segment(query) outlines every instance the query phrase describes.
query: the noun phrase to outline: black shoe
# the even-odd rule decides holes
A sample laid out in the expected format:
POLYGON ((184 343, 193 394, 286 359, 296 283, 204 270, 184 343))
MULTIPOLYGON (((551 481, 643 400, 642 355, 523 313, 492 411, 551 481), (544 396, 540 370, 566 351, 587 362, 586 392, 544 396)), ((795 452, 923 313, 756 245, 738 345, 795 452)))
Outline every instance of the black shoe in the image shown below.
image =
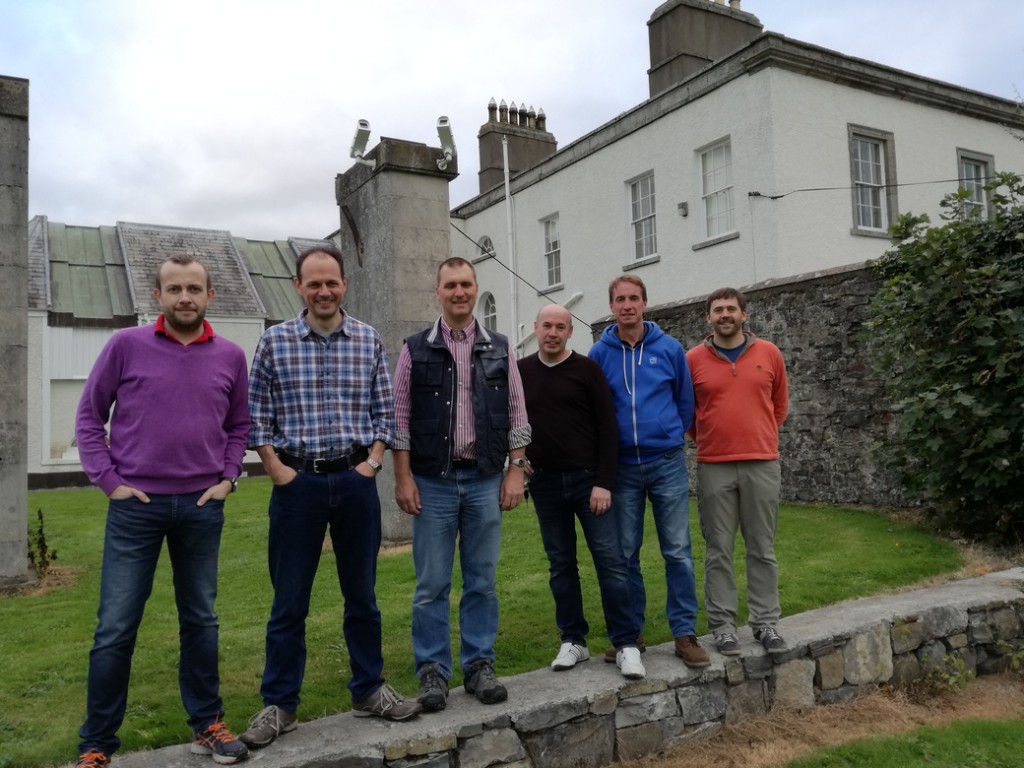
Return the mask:
POLYGON ((736 634, 724 632, 715 635, 715 642, 716 650, 721 654, 727 656, 737 656, 743 654, 736 634))
POLYGON ((420 682, 418 700, 424 710, 429 712, 442 710, 446 708, 449 688, 447 680, 443 676, 437 663, 431 663, 423 666, 419 672, 420 682))
POLYGON ((475 694, 478 700, 484 704, 493 704, 502 702, 507 699, 507 688, 499 682, 495 676, 492 663, 486 660, 482 660, 473 664, 466 672, 464 683, 465 689, 467 693, 475 694))
POLYGON ((754 630, 754 636, 762 645, 767 653, 772 654, 778 654, 785 653, 788 649, 787 643, 781 636, 773 626, 764 626, 754 630))

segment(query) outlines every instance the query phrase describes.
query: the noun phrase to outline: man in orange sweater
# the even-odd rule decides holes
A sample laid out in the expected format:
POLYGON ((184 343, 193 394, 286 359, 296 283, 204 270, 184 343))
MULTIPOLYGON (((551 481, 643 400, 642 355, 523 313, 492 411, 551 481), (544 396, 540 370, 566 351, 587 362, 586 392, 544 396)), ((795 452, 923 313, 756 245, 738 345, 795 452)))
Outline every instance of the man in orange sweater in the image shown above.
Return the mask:
POLYGON ((788 389, 785 365, 778 347, 742 329, 748 317, 745 297, 737 289, 723 288, 711 293, 706 301, 706 318, 713 332, 687 354, 695 396, 695 419, 690 433, 697 445, 699 522, 706 544, 705 571, 705 602, 709 626, 715 636, 716 649, 724 655, 741 655, 737 629, 738 598, 733 565, 733 553, 737 529, 742 531, 746 547, 749 622, 755 638, 770 655, 787 652, 787 645, 776 629, 781 613, 778 589, 778 565, 773 548, 778 516, 780 477, 778 432, 788 413, 788 389))

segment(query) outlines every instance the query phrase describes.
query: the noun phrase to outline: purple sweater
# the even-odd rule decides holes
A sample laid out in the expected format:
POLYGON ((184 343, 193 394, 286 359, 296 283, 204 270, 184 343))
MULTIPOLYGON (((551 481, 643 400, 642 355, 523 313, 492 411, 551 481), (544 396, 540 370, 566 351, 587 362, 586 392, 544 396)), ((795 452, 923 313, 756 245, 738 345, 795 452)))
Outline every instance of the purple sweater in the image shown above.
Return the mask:
POLYGON ((109 496, 121 483, 154 494, 177 494, 205 490, 226 477, 239 476, 250 424, 247 403, 247 368, 244 352, 237 344, 220 337, 184 346, 146 326, 118 331, 104 347, 89 376, 77 410, 76 433, 81 463, 90 480, 109 496), (110 443, 106 443, 106 422, 110 416, 110 443))

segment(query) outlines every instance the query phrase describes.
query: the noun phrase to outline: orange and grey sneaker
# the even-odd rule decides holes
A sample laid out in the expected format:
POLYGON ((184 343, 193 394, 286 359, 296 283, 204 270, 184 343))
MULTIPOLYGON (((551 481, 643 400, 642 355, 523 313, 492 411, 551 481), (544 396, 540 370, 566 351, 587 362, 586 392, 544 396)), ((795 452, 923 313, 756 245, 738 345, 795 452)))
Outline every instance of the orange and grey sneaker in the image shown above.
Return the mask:
POLYGON ((82 754, 78 759, 76 763, 76 768, 108 768, 110 764, 110 757, 105 753, 95 750, 89 750, 82 754))
POLYGON ((193 754, 210 754, 217 764, 232 764, 245 759, 248 755, 248 749, 245 744, 236 738, 222 721, 216 721, 201 732, 194 732, 194 739, 190 749, 193 754))

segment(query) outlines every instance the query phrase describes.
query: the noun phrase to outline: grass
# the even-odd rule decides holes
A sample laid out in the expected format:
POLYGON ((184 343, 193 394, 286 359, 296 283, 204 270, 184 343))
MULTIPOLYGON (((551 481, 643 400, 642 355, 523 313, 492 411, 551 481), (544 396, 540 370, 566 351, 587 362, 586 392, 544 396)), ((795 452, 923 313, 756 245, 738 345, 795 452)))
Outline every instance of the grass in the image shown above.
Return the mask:
MULTIPOLYGON (((95 624, 106 500, 97 489, 30 492, 30 521, 42 508, 48 545, 58 551, 60 569, 73 569, 76 577, 62 588, 0 600, 0 654, 6 670, 0 681, 0 698, 6 705, 0 717, 0 768, 33 767, 65 763, 76 754, 77 731, 84 715, 87 660, 95 624)), ((956 570, 963 564, 959 549, 915 526, 869 511, 816 506, 785 506, 781 512, 777 539, 783 612, 789 615, 845 599, 882 592, 956 570)), ((221 551, 219 593, 221 685, 229 725, 238 730, 262 704, 258 694, 263 662, 263 638, 272 593, 266 569, 268 479, 247 479, 229 501, 221 551)), ((499 675, 509 675, 546 666, 559 643, 547 581, 547 566, 532 508, 526 505, 506 514, 498 585, 502 614, 496 649, 499 675)), ((163 557, 139 636, 126 721, 120 732, 125 751, 182 743, 190 738, 176 685, 177 623, 167 557, 163 557)), ((313 607, 307 625, 308 660, 299 717, 306 720, 348 709, 348 659, 341 632, 342 603, 330 552, 325 552, 314 588, 313 607)), ((404 549, 380 556, 377 593, 384 624, 385 677, 401 692, 416 691, 410 636, 410 605, 414 582, 411 555, 404 549)), ((642 557, 649 591, 645 640, 655 644, 672 640, 664 615, 665 585, 653 527, 649 527, 642 557)), ((594 649, 604 648, 605 636, 593 568, 585 552, 581 554, 581 570, 594 649)), ((691 521, 700 595, 703 547, 693 507, 691 521)), ((700 613, 698 635, 707 631, 704 613, 700 613)), ((737 562, 742 577, 742 543, 738 544, 737 562)))
POLYGON ((1020 745, 1024 727, 1018 720, 984 721, 957 722, 941 728, 925 727, 900 737, 858 741, 824 750, 810 757, 788 763, 786 768, 862 768, 866 766, 898 766, 902 768, 1016 768, 1021 765, 1020 745))

